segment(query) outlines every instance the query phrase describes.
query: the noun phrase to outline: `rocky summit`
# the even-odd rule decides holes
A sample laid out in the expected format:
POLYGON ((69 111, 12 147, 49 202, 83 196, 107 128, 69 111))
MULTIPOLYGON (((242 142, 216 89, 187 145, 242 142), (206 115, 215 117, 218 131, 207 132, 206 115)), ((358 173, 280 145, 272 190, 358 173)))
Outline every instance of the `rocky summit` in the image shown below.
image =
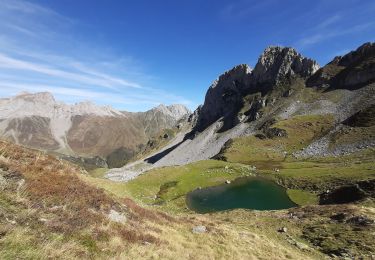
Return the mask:
POLYGON ((320 68, 316 61, 304 57, 293 48, 272 46, 265 49, 259 58, 253 71, 247 64, 239 65, 221 75, 210 87, 206 94, 205 100, 200 112, 196 129, 200 131, 220 118, 223 117, 228 127, 232 127, 242 119, 236 116, 244 104, 243 99, 247 95, 260 92, 263 96, 272 91, 282 87, 279 86, 291 85, 293 80, 298 78, 307 79, 320 68))
POLYGON ((214 122, 221 117, 234 118, 237 111, 242 104, 242 98, 245 90, 249 85, 251 72, 251 68, 246 63, 235 67, 221 75, 212 84, 207 91, 204 103, 200 109, 197 125, 197 129, 202 130, 214 122))
POLYGON ((280 84, 287 84, 286 80, 290 80, 295 77, 307 78, 314 74, 320 67, 315 60, 304 57, 293 48, 287 47, 272 46, 265 49, 263 53, 260 57, 255 67, 251 76, 252 78, 250 85, 256 90, 265 93, 271 90, 271 88, 280 84))

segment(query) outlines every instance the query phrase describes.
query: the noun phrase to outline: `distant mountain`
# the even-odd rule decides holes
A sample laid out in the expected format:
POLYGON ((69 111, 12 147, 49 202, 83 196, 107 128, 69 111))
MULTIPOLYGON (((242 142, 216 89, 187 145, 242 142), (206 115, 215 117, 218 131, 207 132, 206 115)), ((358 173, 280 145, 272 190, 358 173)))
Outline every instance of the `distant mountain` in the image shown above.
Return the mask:
POLYGON ((191 111, 190 111, 184 106, 179 104, 167 106, 161 104, 154 108, 145 112, 136 113, 135 117, 142 122, 145 132, 147 136, 154 136, 158 134, 161 129, 166 129, 170 128, 176 124, 179 120, 190 115, 191 111))
POLYGON ((83 102, 71 105, 56 101, 51 93, 44 92, 42 93, 22 93, 14 97, 0 99, 0 136, 10 141, 30 147, 59 153, 72 156, 90 157, 99 156, 103 158, 120 149, 124 149, 132 154, 136 153, 146 145, 148 140, 163 129, 173 127, 181 119, 189 115, 190 111, 182 105, 160 106, 145 112, 136 113, 122 112, 108 106, 102 107, 89 102, 83 102))

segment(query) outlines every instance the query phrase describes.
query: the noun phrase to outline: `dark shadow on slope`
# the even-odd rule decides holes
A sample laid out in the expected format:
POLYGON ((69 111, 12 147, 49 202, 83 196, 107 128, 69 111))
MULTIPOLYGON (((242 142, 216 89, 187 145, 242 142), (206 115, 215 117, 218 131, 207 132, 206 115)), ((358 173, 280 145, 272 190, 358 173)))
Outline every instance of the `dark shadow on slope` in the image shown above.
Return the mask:
POLYGON ((184 140, 173 146, 163 151, 145 159, 144 161, 148 163, 154 164, 155 163, 164 157, 171 152, 176 148, 182 143, 185 141, 185 137, 184 140))

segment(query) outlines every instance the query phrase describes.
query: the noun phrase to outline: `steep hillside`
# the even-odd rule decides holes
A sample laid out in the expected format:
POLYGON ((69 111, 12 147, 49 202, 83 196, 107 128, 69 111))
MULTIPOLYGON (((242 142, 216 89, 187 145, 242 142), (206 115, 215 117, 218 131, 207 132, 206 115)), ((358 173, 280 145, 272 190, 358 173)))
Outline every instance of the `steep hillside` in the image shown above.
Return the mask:
POLYGON ((155 134, 164 129, 174 127, 178 121, 190 113, 188 109, 181 105, 160 106, 144 113, 135 113, 121 112, 109 107, 101 107, 89 102, 84 102, 73 105, 69 105, 56 101, 50 93, 22 93, 14 97, 0 100, 0 135, 10 141, 30 147, 76 157, 92 157, 99 156, 104 159, 108 156, 114 157, 114 154, 120 154, 122 164, 139 152, 155 134))

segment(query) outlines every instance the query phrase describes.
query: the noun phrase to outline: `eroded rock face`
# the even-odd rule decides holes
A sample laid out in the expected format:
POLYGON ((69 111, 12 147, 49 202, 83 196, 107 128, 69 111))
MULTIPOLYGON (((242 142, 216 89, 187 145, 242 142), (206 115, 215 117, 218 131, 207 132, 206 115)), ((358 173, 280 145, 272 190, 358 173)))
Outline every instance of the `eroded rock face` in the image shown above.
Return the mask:
POLYGON ((243 104, 242 98, 246 89, 249 84, 251 70, 249 66, 244 64, 235 67, 221 75, 217 80, 215 80, 208 90, 206 94, 204 105, 202 106, 197 123, 196 129, 199 131, 203 130, 221 117, 228 118, 234 118, 234 115, 243 104))
POLYGON ((202 105, 199 105, 195 111, 189 115, 188 120, 187 119, 188 123, 189 123, 193 126, 195 126, 197 124, 198 120, 200 114, 202 109, 202 105))
POLYGON ((258 62, 253 71, 252 76, 252 82, 253 88, 264 93, 272 89, 276 85, 284 83, 284 81, 297 76, 304 78, 308 77, 315 73, 320 68, 316 61, 304 57, 295 50, 295 49, 287 47, 267 47, 259 59, 258 62))
MULTIPOLYGON (((239 65, 221 75, 210 87, 207 91, 204 104, 201 109, 197 124, 196 130, 201 131, 220 118, 223 118, 224 124, 222 130, 226 130, 237 124, 240 120, 237 116, 238 111, 243 107, 243 99, 246 95, 259 93, 259 96, 251 105, 248 115, 250 120, 258 120, 262 115, 257 111, 266 106, 266 100, 262 97, 283 83, 289 84, 292 79, 299 78, 305 79, 309 77, 319 69, 319 65, 314 60, 304 57, 293 48, 285 47, 267 47, 260 57, 253 72, 247 64, 239 65)), ((291 94, 291 90, 287 89, 287 97, 291 94)), ((284 89, 281 95, 285 95, 284 89)))
POLYGON ((353 89, 361 87, 361 86, 375 82, 375 43, 365 43, 356 50, 349 53, 341 57, 339 56, 334 58, 330 63, 318 70, 316 74, 309 78, 306 85, 310 87, 323 87, 327 88, 329 87, 334 89, 339 88, 353 89))

